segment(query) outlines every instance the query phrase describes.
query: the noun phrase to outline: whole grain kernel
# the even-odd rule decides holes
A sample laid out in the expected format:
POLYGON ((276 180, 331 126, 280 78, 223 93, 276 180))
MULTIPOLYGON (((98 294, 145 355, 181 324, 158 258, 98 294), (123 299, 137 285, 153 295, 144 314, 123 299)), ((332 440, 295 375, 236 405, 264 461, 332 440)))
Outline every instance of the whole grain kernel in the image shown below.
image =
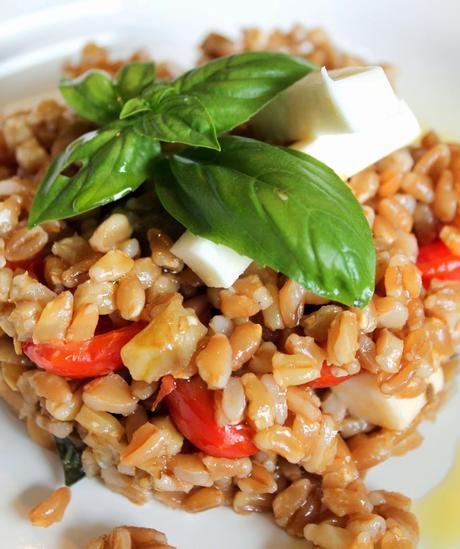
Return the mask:
POLYGON ((376 343, 376 362, 379 364, 383 371, 390 373, 396 373, 399 369, 404 347, 404 341, 393 334, 387 329, 383 329, 378 336, 376 343))
POLYGON ((358 334, 359 330, 356 315, 350 311, 343 311, 336 316, 332 322, 328 332, 327 347, 327 356, 328 362, 338 365, 349 363, 354 359, 358 346, 358 334))
POLYGON ((298 325, 303 314, 305 294, 305 289, 298 283, 293 280, 289 279, 280 290, 279 295, 279 303, 281 316, 285 327, 292 328, 298 325))
POLYGON ((61 259, 65 262, 71 265, 83 260, 93 254, 87 240, 76 234, 72 236, 64 238, 53 243, 51 250, 53 254, 61 259))
POLYGON ((229 341, 232 349, 232 367, 234 371, 242 367, 245 363, 249 361, 257 351, 261 343, 262 337, 262 325, 250 322, 237 325, 229 337, 229 341))
POLYGON ((119 281, 116 293, 116 304, 122 318, 126 320, 136 320, 140 315, 145 306, 146 298, 145 291, 138 277, 134 273, 130 273, 119 281))
POLYGON ((220 506, 224 504, 224 495, 219 489, 212 487, 207 488, 201 488, 193 492, 186 497, 183 503, 183 508, 189 512, 200 512, 215 507, 220 506))
POLYGON ((111 282, 97 282, 89 280, 78 286, 74 295, 74 306, 77 311, 82 305, 93 304, 98 307, 99 314, 109 314, 115 311, 116 307, 115 300, 115 285, 111 282))
POLYGON ((376 172, 370 169, 369 170, 365 170, 351 177, 349 184, 354 195, 360 203, 364 203, 376 195, 379 185, 379 178, 376 172))
POLYGON ((277 490, 277 484, 273 474, 268 471, 264 466, 256 462, 255 462, 249 475, 236 481, 239 489, 243 492, 251 494, 266 493, 275 493, 277 490))
POLYGON ((457 227, 450 225, 446 225, 440 230, 439 237, 455 256, 460 256, 460 231, 457 227))
POLYGON ((72 319, 73 307, 73 295, 69 292, 63 292, 51 301, 47 303, 40 316, 33 330, 33 339, 34 343, 46 343, 63 341, 72 319))
POLYGON ((199 352, 196 358, 196 364, 201 378, 205 380, 210 389, 221 389, 225 387, 230 377, 232 370, 232 349, 228 338, 223 334, 214 334, 209 340, 205 348, 199 352))
POLYGON ((16 228, 10 235, 6 244, 5 252, 5 256, 8 261, 16 262, 30 259, 39 254, 47 244, 49 237, 42 227, 38 226, 32 229, 27 229, 27 227, 16 228))
POLYGON ((86 384, 83 389, 83 401, 87 406, 96 411, 109 412, 126 416, 134 412, 137 405, 137 399, 133 396, 130 388, 127 382, 119 375, 114 373, 111 373, 107 375, 93 380, 86 384))
MULTIPOLYGON (((236 377, 230 377, 219 398, 216 399, 216 419, 220 425, 232 424, 235 425, 242 421, 246 405, 246 397, 241 379, 236 377)), ((215 397, 219 397, 217 393, 215 397)))
POLYGON ((80 306, 75 312, 71 323, 67 331, 66 338, 69 341, 82 341, 87 340, 93 337, 99 321, 99 311, 98 306, 94 303, 88 303, 80 306))
POLYGON ((452 172, 448 170, 444 170, 441 174, 436 185, 434 201, 433 206, 433 210, 436 216, 444 223, 449 223, 453 221, 457 212, 458 193, 454 186, 454 182, 452 172))
POLYGON ((48 527, 57 522, 61 521, 71 498, 71 493, 69 487, 61 487, 53 492, 51 495, 36 506, 29 512, 29 519, 34 526, 43 527, 48 527))
POLYGON ((132 228, 128 219, 124 214, 114 213, 98 226, 89 240, 89 243, 93 250, 104 253, 114 249, 122 242, 130 237, 132 233, 132 228))
POLYGON ((248 421, 258 430, 266 429, 274 424, 275 416, 275 409, 274 400, 272 396, 261 381, 252 373, 246 373, 241 378, 249 404, 247 411, 248 421))
POLYGON ((267 429, 257 432, 254 437, 253 441, 258 448, 262 450, 275 452, 283 457, 291 463, 297 463, 304 457, 304 453, 300 443, 294 436, 291 429, 284 426, 275 425, 267 429))
POLYGON ((389 296, 385 297, 374 296, 374 304, 376 309, 377 319, 377 326, 381 328, 387 328, 396 330, 398 329, 402 329, 408 318, 408 311, 407 306, 397 299, 389 296))
POLYGON ((276 382, 279 386, 285 388, 292 385, 302 385, 320 377, 321 363, 315 359, 304 354, 286 354, 276 351, 272 359, 273 375, 276 382))
POLYGON ((147 234, 152 254, 151 257, 154 264, 163 269, 166 269, 171 272, 176 273, 180 272, 183 268, 184 264, 182 260, 174 255, 170 250, 173 244, 173 242, 168 235, 159 229, 154 228, 148 230, 147 234))
POLYGON ((242 318, 254 316, 256 314, 260 311, 260 306, 256 300, 245 295, 237 294, 229 290, 220 290, 220 308, 222 312, 226 317, 231 319, 238 318, 242 318))
POLYGON ((161 274, 161 270, 158 266, 154 264, 151 258, 140 258, 135 260, 133 268, 133 272, 138 278, 143 288, 146 289, 152 287, 155 281, 161 274))
POLYGON ((249 369, 253 372, 258 374, 271 373, 273 369, 272 362, 273 357, 277 349, 276 345, 272 342, 268 341, 263 341, 257 351, 251 359, 249 363, 249 369))
POLYGON ((134 267, 134 261, 129 256, 118 250, 112 250, 108 252, 92 265, 89 270, 89 275, 91 279, 97 282, 112 282, 121 278, 129 272, 134 267))

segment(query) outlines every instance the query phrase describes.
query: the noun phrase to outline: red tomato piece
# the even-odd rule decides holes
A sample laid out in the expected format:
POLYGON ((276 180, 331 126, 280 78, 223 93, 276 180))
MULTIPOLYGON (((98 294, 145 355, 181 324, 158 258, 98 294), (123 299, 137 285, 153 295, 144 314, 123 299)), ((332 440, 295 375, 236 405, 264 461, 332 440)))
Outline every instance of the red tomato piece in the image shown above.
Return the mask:
POLYGON ((110 331, 103 334, 94 336, 91 340, 52 344, 46 343, 35 344, 31 342, 25 342, 22 346, 23 351, 29 359, 39 367, 57 375, 77 379, 104 375, 120 368, 122 364, 120 353, 123 346, 145 327, 145 323, 134 323, 127 326, 110 331))
POLYGON ((188 380, 176 380, 177 388, 171 393, 166 398, 171 417, 179 431, 195 446, 207 454, 215 457, 236 458, 247 457, 253 455, 258 451, 252 441, 253 431, 248 425, 244 424, 219 426, 216 422, 214 415, 214 401, 213 392, 207 389, 206 384, 197 376, 196 376, 188 380))
POLYGON ((320 377, 304 385, 304 386, 319 389, 324 388, 328 388, 337 385, 353 376, 350 375, 339 377, 333 375, 332 371, 332 367, 325 362, 323 362, 320 377))
POLYGON ((36 277, 40 282, 44 282, 44 265, 43 256, 39 255, 27 260, 14 262, 10 261, 6 261, 6 266, 14 271, 14 270, 18 268, 28 272, 36 276, 36 277))
POLYGON ((445 280, 460 280, 460 257, 455 256, 443 242, 439 240, 432 243, 420 246, 419 254, 417 260, 417 265, 421 272, 424 285, 426 288, 433 278, 445 280))

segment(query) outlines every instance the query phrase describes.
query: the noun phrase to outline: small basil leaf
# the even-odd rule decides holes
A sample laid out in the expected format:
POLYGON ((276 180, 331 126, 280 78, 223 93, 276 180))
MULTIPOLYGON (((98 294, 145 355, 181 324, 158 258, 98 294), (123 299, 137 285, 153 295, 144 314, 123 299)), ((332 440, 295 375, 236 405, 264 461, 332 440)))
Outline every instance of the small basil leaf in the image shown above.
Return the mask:
POLYGON ((29 216, 29 226, 33 226, 47 220, 64 219, 82 213, 113 201, 138 188, 148 176, 152 161, 160 152, 160 146, 157 140, 141 135, 128 125, 118 122, 98 131, 85 134, 69 145, 66 150, 51 163, 36 194, 29 216))
POLYGON ((117 74, 115 82, 117 92, 122 102, 124 102, 137 96, 141 93, 143 89, 154 81, 155 77, 155 64, 151 62, 133 62, 123 66, 117 74))
POLYGON ((267 52, 248 52, 242 54, 221 58, 186 73, 177 79, 173 84, 178 93, 182 94, 193 95, 199 98, 208 111, 214 123, 218 134, 226 132, 247 121, 280 92, 310 72, 318 68, 306 60, 281 53, 267 52))
POLYGON ((81 458, 81 449, 77 447, 69 437, 63 439, 55 437, 55 442, 61 462, 64 473, 66 487, 72 485, 85 476, 82 465, 81 458))
POLYGON ((66 102, 77 114, 83 118, 99 124, 105 124, 112 121, 117 118, 120 108, 116 90, 109 75, 104 72, 95 70, 84 74, 76 79, 62 78, 60 84, 60 90, 66 102))
POLYGON ((373 292, 375 265, 375 252, 370 229, 361 207, 347 186, 330 168, 305 154, 245 138, 229 136, 221 139, 221 152, 198 150, 187 151, 185 155, 172 157, 157 164, 155 178, 158 195, 166 210, 193 233, 230 247, 242 254, 285 274, 316 294, 349 305, 362 306, 368 302, 373 292))
POLYGON ((183 144, 220 150, 214 125, 206 109, 198 98, 187 95, 165 94, 160 101, 151 104, 153 111, 142 115, 136 122, 136 129, 144 135, 166 142, 183 144))
POLYGON ((151 108, 148 102, 144 99, 140 97, 134 97, 136 98, 129 99, 124 105, 120 113, 119 118, 121 119, 125 119, 134 115, 138 114, 142 112, 151 111, 151 108))

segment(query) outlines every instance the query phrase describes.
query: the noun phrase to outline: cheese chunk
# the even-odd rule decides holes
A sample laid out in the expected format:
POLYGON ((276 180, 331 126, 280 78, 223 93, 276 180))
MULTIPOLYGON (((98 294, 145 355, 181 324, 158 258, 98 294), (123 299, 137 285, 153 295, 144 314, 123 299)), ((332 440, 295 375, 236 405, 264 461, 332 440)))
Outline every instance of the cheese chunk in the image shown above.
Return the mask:
MULTIPOLYGON (((400 398, 393 396, 385 396, 379 389, 375 376, 366 371, 332 388, 333 392, 344 402, 352 415, 364 419, 370 423, 394 430, 404 430, 409 426, 427 402, 425 395, 423 394, 413 398, 400 398)), ((429 380, 436 394, 443 389, 444 382, 443 369, 439 367, 429 380)))
POLYGON ((399 102, 382 68, 375 66, 369 67, 350 67, 329 71, 324 67, 319 71, 311 73, 281 93, 250 122, 256 135, 276 142, 283 143, 314 138, 318 135, 355 132, 374 126, 383 120, 395 114, 399 107, 399 102))
POLYGON ((399 101, 399 109, 395 114, 376 125, 365 130, 349 133, 322 134, 311 140, 293 143, 292 147, 305 153, 319 160, 331 168, 343 179, 347 179, 367 167, 396 150, 413 142, 420 134, 420 127, 412 112, 404 101, 399 101))
POLYGON ((411 143, 420 135, 421 129, 414 115, 406 103, 397 97, 381 67, 361 67, 334 70, 329 72, 324 68, 308 75, 283 92, 254 118, 251 123, 255 136, 281 143, 293 143, 291 147, 306 153, 326 164, 345 180, 396 150, 411 143))
POLYGON ((217 244, 207 239, 195 235, 187 230, 176 242, 171 248, 171 252, 178 257, 199 276, 208 287, 228 288, 234 283, 241 274, 245 271, 252 261, 250 258, 241 255, 225 245, 217 244))

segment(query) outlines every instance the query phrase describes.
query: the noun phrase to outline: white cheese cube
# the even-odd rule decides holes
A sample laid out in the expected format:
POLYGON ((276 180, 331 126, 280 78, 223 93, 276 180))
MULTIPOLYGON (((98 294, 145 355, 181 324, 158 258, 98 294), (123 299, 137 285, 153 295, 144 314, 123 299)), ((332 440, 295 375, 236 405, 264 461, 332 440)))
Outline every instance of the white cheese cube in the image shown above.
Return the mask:
POLYGON ((251 122, 255 135, 275 142, 292 143, 292 147, 308 154, 326 164, 345 180, 394 151, 411 143, 420 135, 420 127, 414 115, 405 102, 397 97, 381 67, 360 67, 334 70, 329 72, 324 68, 308 75, 283 92, 257 115, 251 122))
MULTIPOLYGON (((332 388, 333 392, 344 402, 352 415, 364 419, 370 423, 394 430, 404 430, 409 426, 427 402, 425 395, 423 394, 413 398, 400 398, 393 396, 385 396, 379 389, 375 376, 366 372, 364 372, 351 378, 332 388)), ((429 380, 436 394, 443 388, 444 380, 442 368, 438 368, 429 380)))
POLYGON ((311 73, 281 93, 258 114, 250 122, 256 135, 280 143, 311 139, 323 134, 350 133, 372 127, 394 114, 399 108, 399 102, 382 68, 371 65, 371 67, 350 67, 328 71, 324 67, 319 71, 311 73))
POLYGON ((247 268, 252 261, 250 258, 241 255, 232 249, 224 245, 217 244, 209 240, 193 234, 187 230, 176 242, 171 248, 171 252, 178 257, 199 276, 208 287, 229 288, 247 268))
POLYGON ((420 135, 421 129, 413 113, 404 101, 398 101, 399 105, 398 111, 390 117, 365 130, 349 133, 322 134, 311 140, 293 143, 292 147, 305 153, 319 160, 331 168, 342 178, 346 179, 366 168, 390 153, 411 143, 420 135))

